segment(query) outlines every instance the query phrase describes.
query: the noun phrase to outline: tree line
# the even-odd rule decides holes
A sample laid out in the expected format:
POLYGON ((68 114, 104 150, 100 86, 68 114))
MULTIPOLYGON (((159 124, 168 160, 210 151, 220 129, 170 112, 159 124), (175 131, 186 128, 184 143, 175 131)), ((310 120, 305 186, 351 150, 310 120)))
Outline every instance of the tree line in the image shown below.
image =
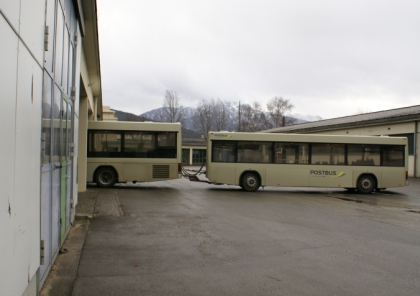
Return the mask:
MULTIPOLYGON (((281 97, 274 97, 266 103, 266 112, 263 108, 263 105, 258 102, 254 102, 251 104, 240 104, 236 107, 237 117, 237 122, 235 131, 244 132, 255 132, 283 126, 294 124, 294 120, 289 114, 293 110, 294 106, 290 101, 281 97)), ((229 105, 227 101, 223 101, 219 99, 204 99, 199 102, 197 106, 196 111, 192 118, 198 132, 206 137, 209 131, 225 131, 230 119, 229 105)), ((163 104, 158 113, 152 120, 163 122, 177 122, 184 123, 185 119, 185 110, 181 103, 177 92, 167 90, 163 100, 163 104)))

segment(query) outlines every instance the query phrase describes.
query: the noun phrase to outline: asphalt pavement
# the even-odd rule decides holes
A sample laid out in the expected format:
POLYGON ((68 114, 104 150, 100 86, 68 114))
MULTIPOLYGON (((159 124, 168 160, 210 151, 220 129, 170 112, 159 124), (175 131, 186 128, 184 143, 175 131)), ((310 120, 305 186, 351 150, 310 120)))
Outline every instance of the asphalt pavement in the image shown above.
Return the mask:
POLYGON ((253 193, 244 192, 233 186, 218 186, 181 180, 150 183, 125 184, 109 189, 102 189, 92 186, 84 193, 79 194, 79 200, 76 208, 77 218, 63 246, 69 252, 58 255, 40 295, 418 295, 420 272, 420 179, 410 179, 410 186, 366 195, 350 193, 340 189, 312 188, 265 188, 253 193))

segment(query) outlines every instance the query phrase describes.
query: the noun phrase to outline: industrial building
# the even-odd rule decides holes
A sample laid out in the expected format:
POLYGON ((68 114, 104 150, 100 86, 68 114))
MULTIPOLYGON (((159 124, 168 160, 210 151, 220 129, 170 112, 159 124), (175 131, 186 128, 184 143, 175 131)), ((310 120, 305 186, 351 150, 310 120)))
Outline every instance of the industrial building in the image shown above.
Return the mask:
POLYGON ((18 0, 12 1, 0 0, 0 26, 1 46, 0 65, 0 96, 2 104, 0 115, 2 119, 1 138, 5 140, 0 149, 0 185, 2 189, 0 219, 1 252, 0 295, 37 295, 45 280, 74 220, 78 191, 85 189, 82 179, 86 165, 86 129, 88 120, 101 120, 102 107, 96 0, 18 0))

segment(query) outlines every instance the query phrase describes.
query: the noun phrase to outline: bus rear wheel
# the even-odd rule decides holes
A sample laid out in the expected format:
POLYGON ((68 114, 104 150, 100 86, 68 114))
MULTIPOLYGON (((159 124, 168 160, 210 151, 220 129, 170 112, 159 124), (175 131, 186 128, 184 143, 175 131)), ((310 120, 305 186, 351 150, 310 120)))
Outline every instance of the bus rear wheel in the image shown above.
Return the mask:
POLYGON ((357 190, 358 192, 364 194, 369 194, 373 192, 375 190, 376 186, 376 182, 372 175, 363 175, 358 179, 357 190))
POLYGON ((241 186, 245 191, 252 192, 257 191, 260 186, 260 180, 258 175, 254 173, 247 173, 242 177, 241 182, 241 186))
POLYGON ((117 178, 116 173, 114 169, 110 167, 102 167, 97 170, 97 171, 95 175, 95 181, 98 187, 106 188, 113 187, 117 180, 117 178))

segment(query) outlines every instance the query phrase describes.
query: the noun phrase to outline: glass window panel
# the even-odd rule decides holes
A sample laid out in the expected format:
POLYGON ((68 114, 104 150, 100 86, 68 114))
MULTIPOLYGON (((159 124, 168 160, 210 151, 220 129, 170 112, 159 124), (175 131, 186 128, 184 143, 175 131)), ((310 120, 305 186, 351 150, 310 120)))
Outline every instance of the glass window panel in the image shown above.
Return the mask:
POLYGON ((236 148, 236 144, 235 142, 213 141, 212 152, 212 161, 215 162, 236 162, 235 152, 236 148))
POLYGON ((345 165, 345 144, 312 144, 311 161, 312 164, 323 165, 345 165))
POLYGON ((64 43, 63 48, 62 77, 62 86, 65 92, 65 93, 69 95, 68 87, 69 71, 68 62, 69 64, 69 35, 66 26, 64 28, 64 43))
POLYGON ((190 149, 182 149, 182 164, 185 165, 189 165, 190 157, 190 149))
POLYGON ((176 149, 177 135, 175 132, 158 132, 157 135, 157 146, 156 153, 152 154, 151 157, 160 158, 176 158, 177 153, 176 149))
POLYGON ((53 162, 59 161, 60 151, 60 135, 61 131, 60 127, 62 112, 61 106, 62 96, 61 90, 55 85, 54 86, 54 95, 52 112, 53 122, 53 141, 52 148, 53 162))
POLYGON ((153 150, 155 147, 155 136, 154 134, 145 132, 146 133, 142 133, 141 137, 142 145, 142 150, 145 151, 153 150))
POLYGON ((89 131, 88 146, 88 157, 122 157, 121 150, 121 132, 105 131, 89 131))
POLYGON ((71 21, 68 21, 70 34, 71 38, 71 41, 73 44, 74 38, 76 35, 77 28, 76 30, 77 23, 77 20, 75 12, 73 5, 72 0, 68 0, 69 4, 70 17, 71 21))
POLYGON ((68 136, 67 123, 67 111, 68 105, 67 103, 63 98, 62 103, 62 137, 61 142, 62 140, 60 147, 61 145, 61 154, 62 160, 66 159, 67 161, 68 151, 68 142, 67 134, 68 136))
POLYGON ((51 74, 53 71, 53 59, 54 39, 55 33, 54 29, 55 23, 54 25, 55 7, 55 0, 47 0, 46 15, 46 27, 47 25, 49 29, 48 44, 48 49, 45 53, 45 67, 51 74))
POLYGON ((141 139, 142 133, 140 132, 125 132, 124 135, 124 153, 127 154, 131 155, 134 157, 136 152, 141 152, 142 150, 142 143, 141 139))
POLYGON ((205 159, 206 150, 200 149, 193 149, 192 155, 192 159, 193 165, 202 165, 204 163, 205 159))
POLYGON ((264 142, 238 142, 238 153, 237 151, 238 162, 257 163, 272 163, 272 143, 264 142))
POLYGON ((154 133, 146 132, 141 132, 136 131, 132 132, 124 132, 124 157, 133 157, 144 158, 151 157, 151 154, 153 154, 155 148, 154 141, 154 133))
POLYGON ((71 24, 72 18, 71 19, 72 13, 72 0, 65 0, 65 11, 67 24, 70 28, 71 24))
POLYGON ((171 132, 167 132, 163 133, 161 132, 159 133, 158 134, 158 141, 157 143, 158 147, 172 147, 176 146, 176 133, 171 132))
POLYGON ((70 143, 73 143, 73 139, 72 138, 73 134, 72 125, 72 117, 73 107, 71 103, 68 103, 67 118, 67 159, 69 159, 70 155, 70 143))
POLYGON ((63 14, 60 5, 57 5, 57 24, 55 38, 56 47, 55 58, 55 79, 57 84, 61 86, 62 84, 62 71, 63 57, 63 53, 64 21, 63 14))
POLYGON ((284 163, 297 164, 308 164, 308 144, 283 143, 275 143, 275 163, 281 163, 286 164, 284 163))
POLYGON ((41 158, 41 163, 44 164, 51 162, 51 114, 52 105, 51 107, 52 97, 52 79, 45 70, 44 72, 44 84, 43 89, 42 112, 42 133, 41 137, 42 141, 41 158))
POLYGON ((348 150, 347 157, 348 165, 361 166, 380 166, 380 147, 373 145, 356 145, 350 144, 352 145, 348 145, 348 150))
POLYGON ((383 166, 403 167, 404 165, 404 146, 383 146, 383 166))
POLYGON ((68 85, 69 89, 68 91, 70 96, 71 94, 71 87, 74 87, 74 70, 75 72, 74 66, 75 68, 74 61, 74 46, 72 45, 70 45, 69 62, 69 83, 68 85))

